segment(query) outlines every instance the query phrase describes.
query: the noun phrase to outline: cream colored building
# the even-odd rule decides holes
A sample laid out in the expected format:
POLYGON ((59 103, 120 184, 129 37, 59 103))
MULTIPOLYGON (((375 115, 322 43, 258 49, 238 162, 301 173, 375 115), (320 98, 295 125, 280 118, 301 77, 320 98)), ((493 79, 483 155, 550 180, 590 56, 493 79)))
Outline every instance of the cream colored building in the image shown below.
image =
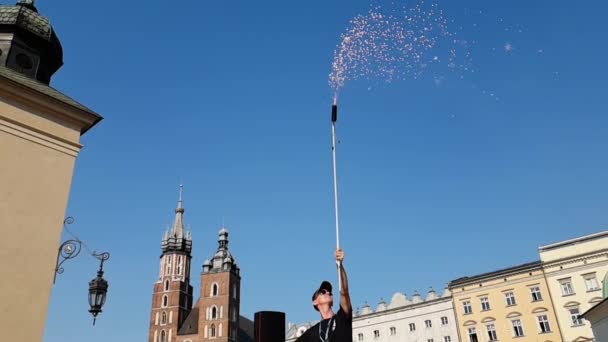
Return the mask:
MULTIPOLYGON (((389 304, 381 300, 374 310, 367 304, 353 314, 353 341, 358 342, 396 342, 400 341, 409 342, 458 342, 457 326, 450 292, 446 290, 443 294, 437 294, 432 288, 423 299, 417 292, 410 298, 402 293, 395 293, 389 304)), ((290 324, 286 335, 286 341, 294 341, 317 322, 311 322, 299 325, 290 324)))
POLYGON ((594 341, 593 333, 589 323, 580 317, 583 313, 602 300, 602 280, 608 269, 608 231, 602 232, 556 243, 540 247, 539 251, 545 274, 554 305, 564 342, 594 341))
POLYGON ((0 268, 5 276, 0 279, 0 318, 3 341, 41 341, 47 317, 47 309, 53 281, 54 271, 76 158, 81 148, 79 137, 101 119, 99 115, 49 86, 51 76, 62 64, 62 47, 47 19, 39 14, 31 0, 20 0, 15 6, 0 6, 0 233, 0 268))
POLYGON ((530 341, 551 342, 562 341, 547 284, 545 280, 540 261, 520 265, 474 276, 460 278, 449 282, 449 288, 452 293, 460 337, 463 342, 501 341, 530 341))

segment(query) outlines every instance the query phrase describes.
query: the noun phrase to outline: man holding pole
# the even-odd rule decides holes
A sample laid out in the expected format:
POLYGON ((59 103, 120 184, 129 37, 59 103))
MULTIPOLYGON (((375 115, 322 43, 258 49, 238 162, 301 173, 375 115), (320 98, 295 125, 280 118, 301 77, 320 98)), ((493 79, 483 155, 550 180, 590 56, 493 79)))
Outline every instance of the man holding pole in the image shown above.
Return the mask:
POLYGON ((312 297, 312 303, 315 310, 319 311, 322 320, 314 326, 309 329, 301 336, 295 342, 352 342, 352 308, 348 286, 348 282, 346 272, 343 265, 344 257, 344 253, 339 247, 335 253, 336 262, 339 269, 340 291, 340 307, 337 313, 333 313, 333 300, 332 285, 327 281, 323 281, 312 297))

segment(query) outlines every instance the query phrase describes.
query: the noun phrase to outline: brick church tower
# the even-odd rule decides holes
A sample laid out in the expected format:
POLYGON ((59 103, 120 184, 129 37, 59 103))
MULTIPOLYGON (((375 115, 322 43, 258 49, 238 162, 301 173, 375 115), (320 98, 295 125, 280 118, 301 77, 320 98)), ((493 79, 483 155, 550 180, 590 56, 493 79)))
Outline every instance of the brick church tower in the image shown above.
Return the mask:
POLYGON ((240 295, 240 270, 228 248, 228 230, 224 226, 219 232, 219 247, 212 259, 204 261, 201 285, 201 296, 199 300, 199 307, 204 309, 199 320, 199 331, 203 331, 203 341, 233 342, 238 340, 239 321, 240 315, 239 311, 240 295))
POLYGON ((234 257, 228 249, 228 230, 223 226, 218 234, 218 249, 211 259, 204 262, 201 277, 200 298, 193 307, 193 291, 190 282, 192 241, 190 232, 184 232, 183 219, 182 191, 180 186, 180 195, 173 229, 165 233, 162 242, 162 250, 159 279, 154 286, 153 300, 149 336, 149 342, 237 342, 252 341, 253 323, 240 315, 240 270, 234 257))
POLYGON ((185 320, 192 307, 193 301, 193 289, 190 283, 192 241, 190 232, 185 232, 183 222, 184 211, 182 197, 183 186, 180 186, 180 194, 177 208, 175 210, 175 222, 173 228, 164 234, 161 245, 162 251, 160 259, 159 277, 154 286, 153 293, 151 319, 149 338, 149 342, 163 342, 176 341, 176 336, 179 328, 185 320))

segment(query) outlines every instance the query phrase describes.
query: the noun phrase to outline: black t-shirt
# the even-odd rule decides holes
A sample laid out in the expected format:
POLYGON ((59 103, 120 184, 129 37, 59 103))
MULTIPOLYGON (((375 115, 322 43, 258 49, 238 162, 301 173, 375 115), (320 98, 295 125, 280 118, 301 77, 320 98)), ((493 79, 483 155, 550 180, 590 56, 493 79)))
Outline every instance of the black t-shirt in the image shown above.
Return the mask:
POLYGON ((345 314, 341 307, 338 312, 330 319, 324 319, 309 329, 295 341, 298 342, 319 342, 323 341, 330 342, 352 342, 352 312, 345 314), (330 328, 329 333, 327 330, 328 324, 330 324, 330 328), (325 339, 327 335, 327 339, 325 339))

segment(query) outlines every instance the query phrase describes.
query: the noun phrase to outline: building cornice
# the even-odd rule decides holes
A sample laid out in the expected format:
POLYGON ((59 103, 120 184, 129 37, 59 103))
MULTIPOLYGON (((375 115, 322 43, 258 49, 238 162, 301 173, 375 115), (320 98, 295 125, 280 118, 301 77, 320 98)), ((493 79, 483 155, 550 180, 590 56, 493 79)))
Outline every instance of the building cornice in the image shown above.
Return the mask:
POLYGON ((538 249, 540 253, 551 250, 564 247, 566 246, 578 244, 584 242, 595 240, 603 238, 608 237, 608 230, 584 236, 555 243, 539 247, 538 249))
POLYGON ((603 256, 608 256, 608 248, 605 248, 598 251, 594 251, 582 254, 579 254, 575 256, 571 256, 549 261, 547 262, 543 262, 543 266, 544 268, 557 266, 575 263, 591 259, 599 258, 603 256))
POLYGON ((523 264, 508 268, 498 270, 477 275, 468 277, 468 276, 460 278, 453 280, 448 283, 448 289, 452 289, 458 287, 469 285, 480 282, 492 280, 507 276, 512 275, 528 272, 531 270, 540 270, 542 267, 542 262, 539 260, 532 262, 523 264))

